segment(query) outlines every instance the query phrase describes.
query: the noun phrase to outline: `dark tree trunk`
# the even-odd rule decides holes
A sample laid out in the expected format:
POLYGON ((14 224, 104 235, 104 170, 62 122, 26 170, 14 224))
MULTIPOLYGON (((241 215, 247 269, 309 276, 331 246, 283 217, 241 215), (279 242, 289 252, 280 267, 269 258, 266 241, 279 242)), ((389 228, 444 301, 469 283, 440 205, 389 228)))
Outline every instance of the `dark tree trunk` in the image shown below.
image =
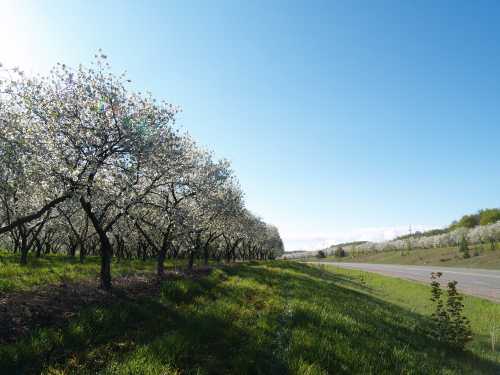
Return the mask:
POLYGON ((194 251, 190 251, 189 255, 188 266, 188 270, 192 270, 193 268, 195 252, 194 251))
POLYGON ((20 233, 20 229, 16 229, 18 230, 13 230, 11 231, 11 235, 13 239, 13 253, 16 254, 19 250, 20 252, 20 240, 21 238, 20 233))
POLYGON ((43 243, 38 240, 36 240, 36 258, 40 258, 42 249, 43 247, 43 243))
POLYGON ((71 243, 69 248, 68 255, 73 258, 74 258, 76 253, 77 243, 73 242, 74 243, 71 243))
POLYGON ((84 262, 85 256, 86 254, 85 245, 82 243, 80 243, 79 257, 79 261, 82 265, 84 262))
POLYGON ((112 286, 111 281, 111 268, 112 246, 106 233, 101 224, 95 215, 92 211, 91 203, 86 201, 82 196, 80 200, 82 207, 90 219, 98 235, 100 242, 101 267, 100 274, 100 287, 105 290, 110 290, 112 286))
MULTIPOLYGON (((209 261, 210 255, 210 245, 212 242, 213 241, 221 236, 221 234, 217 235, 213 234, 215 233, 210 233, 207 239, 204 243, 203 245, 203 249, 204 265, 207 266, 209 261)), ((212 255, 214 252, 215 251, 212 251, 212 255)))
POLYGON ((105 290, 110 290, 112 286, 111 281, 111 269, 110 269, 112 249, 109 240, 101 242, 101 260, 100 283, 100 287, 105 290))
POLYGON ((27 263, 28 253, 33 243, 33 241, 29 241, 28 237, 30 232, 30 231, 25 228, 24 226, 20 226, 19 228, 20 244, 20 256, 21 254, 20 263, 22 265, 26 265, 27 263))
POLYGON ((205 243, 204 250, 204 255, 203 253, 204 259, 204 265, 207 266, 208 266, 209 258, 209 247, 208 242, 206 245, 205 243))
POLYGON ((14 246, 14 253, 17 253, 20 249, 20 240, 19 236, 17 236, 15 237, 14 246))
POLYGON ((28 249, 27 239, 23 236, 22 240, 21 241, 21 253, 20 264, 22 265, 26 265, 27 263, 28 252, 29 248, 28 249))
POLYGON ((160 278, 164 276, 164 264, 166 256, 166 248, 164 247, 161 248, 158 254, 157 265, 157 276, 160 278))
POLYGON ((114 235, 116 242, 116 256, 117 262, 120 262, 121 259, 123 259, 124 247, 124 241, 120 235, 116 234, 114 234, 114 235))

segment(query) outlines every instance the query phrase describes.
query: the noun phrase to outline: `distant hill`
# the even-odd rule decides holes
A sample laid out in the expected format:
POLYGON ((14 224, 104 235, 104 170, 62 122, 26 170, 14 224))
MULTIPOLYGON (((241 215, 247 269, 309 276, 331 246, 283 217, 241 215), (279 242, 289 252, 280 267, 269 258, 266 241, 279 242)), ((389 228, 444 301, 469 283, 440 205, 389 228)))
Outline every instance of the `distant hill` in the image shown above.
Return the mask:
POLYGON ((395 238, 395 240, 402 240, 410 238, 428 237, 441 234, 447 233, 459 228, 473 228, 477 226, 481 226, 491 224, 500 221, 500 208, 489 208, 487 209, 482 209, 472 214, 466 214, 459 219, 452 222, 448 227, 441 229, 434 229, 422 232, 418 231, 413 233, 400 236, 395 238))
MULTIPOLYGON (((431 237, 453 232, 454 231, 460 228, 471 229, 476 227, 489 225, 500 221, 500 208, 488 208, 479 210, 476 213, 463 215, 460 219, 453 221, 447 228, 440 228, 424 231, 417 231, 413 233, 400 236, 390 241, 384 241, 387 243, 403 240, 414 239, 422 239, 426 237, 431 237)), ((288 251, 283 254, 282 258, 294 259, 315 256, 321 251, 326 255, 333 255, 336 249, 342 247, 345 251, 350 251, 359 246, 360 246, 365 248, 374 244, 368 241, 351 241, 332 245, 326 248, 319 250, 311 251, 302 250, 288 251)))
POLYGON ((293 259, 310 257, 317 255, 319 251, 323 251, 327 255, 331 255, 334 253, 335 249, 339 247, 356 246, 367 243, 367 241, 355 241, 351 242, 346 242, 332 245, 326 248, 317 250, 303 250, 285 251, 281 258, 293 259))
POLYGON ((331 249, 339 247, 351 246, 355 246, 363 244, 367 242, 368 241, 354 241, 350 242, 346 242, 332 245, 327 248, 327 249, 331 249))

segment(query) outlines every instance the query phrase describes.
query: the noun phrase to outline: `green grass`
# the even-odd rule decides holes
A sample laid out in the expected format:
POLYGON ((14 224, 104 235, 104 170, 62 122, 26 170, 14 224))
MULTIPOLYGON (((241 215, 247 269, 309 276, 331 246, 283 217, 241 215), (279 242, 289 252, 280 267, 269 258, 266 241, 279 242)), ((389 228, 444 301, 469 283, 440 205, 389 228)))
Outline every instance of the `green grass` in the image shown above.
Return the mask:
POLYGON ((198 279, 179 279, 163 282, 159 296, 135 300, 124 298, 108 307, 89 307, 70 320, 66 327, 41 329, 11 345, 0 346, 0 369, 9 374, 41 373, 52 374, 355 374, 498 374, 500 370, 500 353, 490 351, 488 340, 488 324, 492 316, 500 320, 500 305, 473 297, 465 297, 466 313, 473 323, 474 339, 465 353, 453 353, 427 336, 431 307, 429 303, 430 288, 420 284, 363 272, 278 261, 274 262, 242 264, 214 270, 209 276, 198 279))
MULTIPOLYGON (((19 264, 19 255, 5 252, 0 252, 0 292, 10 292, 14 291, 27 290, 37 286, 58 283, 62 281, 77 281, 86 279, 97 278, 99 274, 100 264, 99 258, 94 256, 85 258, 85 262, 80 264, 78 258, 56 255, 49 255, 39 258, 33 256, 29 256, 28 265, 24 266, 19 264)), ((132 273, 144 273, 154 271, 155 267, 154 261, 148 260, 144 262, 139 260, 126 261, 117 262, 115 260, 112 265, 112 276, 123 276, 132 273)))
POLYGON ((335 257, 329 257, 325 260, 330 260, 346 262, 378 263, 383 264, 420 265, 439 266, 462 267, 490 269, 500 269, 500 249, 494 251, 477 246, 470 249, 471 258, 464 259, 455 247, 427 249, 417 249, 409 251, 392 251, 374 252, 363 254, 356 254, 341 258, 335 257), (476 250, 479 255, 473 255, 476 250))

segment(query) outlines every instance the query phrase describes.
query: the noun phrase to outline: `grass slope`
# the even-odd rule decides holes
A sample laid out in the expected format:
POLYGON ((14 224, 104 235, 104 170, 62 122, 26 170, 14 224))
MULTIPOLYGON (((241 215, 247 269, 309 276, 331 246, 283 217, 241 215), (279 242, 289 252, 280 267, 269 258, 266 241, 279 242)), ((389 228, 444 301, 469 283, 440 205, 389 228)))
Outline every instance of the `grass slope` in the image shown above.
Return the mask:
POLYGON ((376 252, 364 254, 351 255, 342 258, 334 257, 327 257, 328 260, 347 262, 376 263, 383 264, 420 265, 439 266, 462 267, 490 269, 500 269, 500 250, 486 250, 479 247, 471 247, 471 258, 464 259, 455 246, 450 248, 419 249, 408 251, 390 251, 376 252))
POLYGON ((276 262, 243 264, 216 269, 208 276, 195 279, 179 278, 162 282, 159 295, 136 299, 125 297, 110 306, 90 306, 71 319, 66 326, 40 329, 13 344, 0 346, 0 370, 9 374, 47 373, 52 374, 350 374, 498 374, 500 370, 500 352, 490 352, 488 341, 488 322, 493 315, 500 319, 500 305, 466 296, 466 311, 472 322, 475 338, 466 353, 451 353, 423 333, 429 324, 429 290, 427 286, 358 271, 340 270, 324 266, 316 267, 298 263, 276 262))

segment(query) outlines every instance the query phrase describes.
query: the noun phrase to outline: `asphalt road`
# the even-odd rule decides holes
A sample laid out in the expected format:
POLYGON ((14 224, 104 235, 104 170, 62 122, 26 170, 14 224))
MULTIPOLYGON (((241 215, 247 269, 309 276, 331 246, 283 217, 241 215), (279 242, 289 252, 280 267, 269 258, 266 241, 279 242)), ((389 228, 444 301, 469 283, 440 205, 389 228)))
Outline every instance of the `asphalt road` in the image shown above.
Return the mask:
POLYGON ((445 285, 449 281, 455 280, 458 282, 457 287, 462 292, 500 302, 500 271, 479 269, 447 267, 423 266, 394 265, 380 264, 356 263, 319 262, 308 262, 317 264, 319 263, 332 265, 344 268, 354 269, 378 273, 390 276, 423 282, 430 283, 430 276, 431 272, 442 272, 441 283, 445 285))

